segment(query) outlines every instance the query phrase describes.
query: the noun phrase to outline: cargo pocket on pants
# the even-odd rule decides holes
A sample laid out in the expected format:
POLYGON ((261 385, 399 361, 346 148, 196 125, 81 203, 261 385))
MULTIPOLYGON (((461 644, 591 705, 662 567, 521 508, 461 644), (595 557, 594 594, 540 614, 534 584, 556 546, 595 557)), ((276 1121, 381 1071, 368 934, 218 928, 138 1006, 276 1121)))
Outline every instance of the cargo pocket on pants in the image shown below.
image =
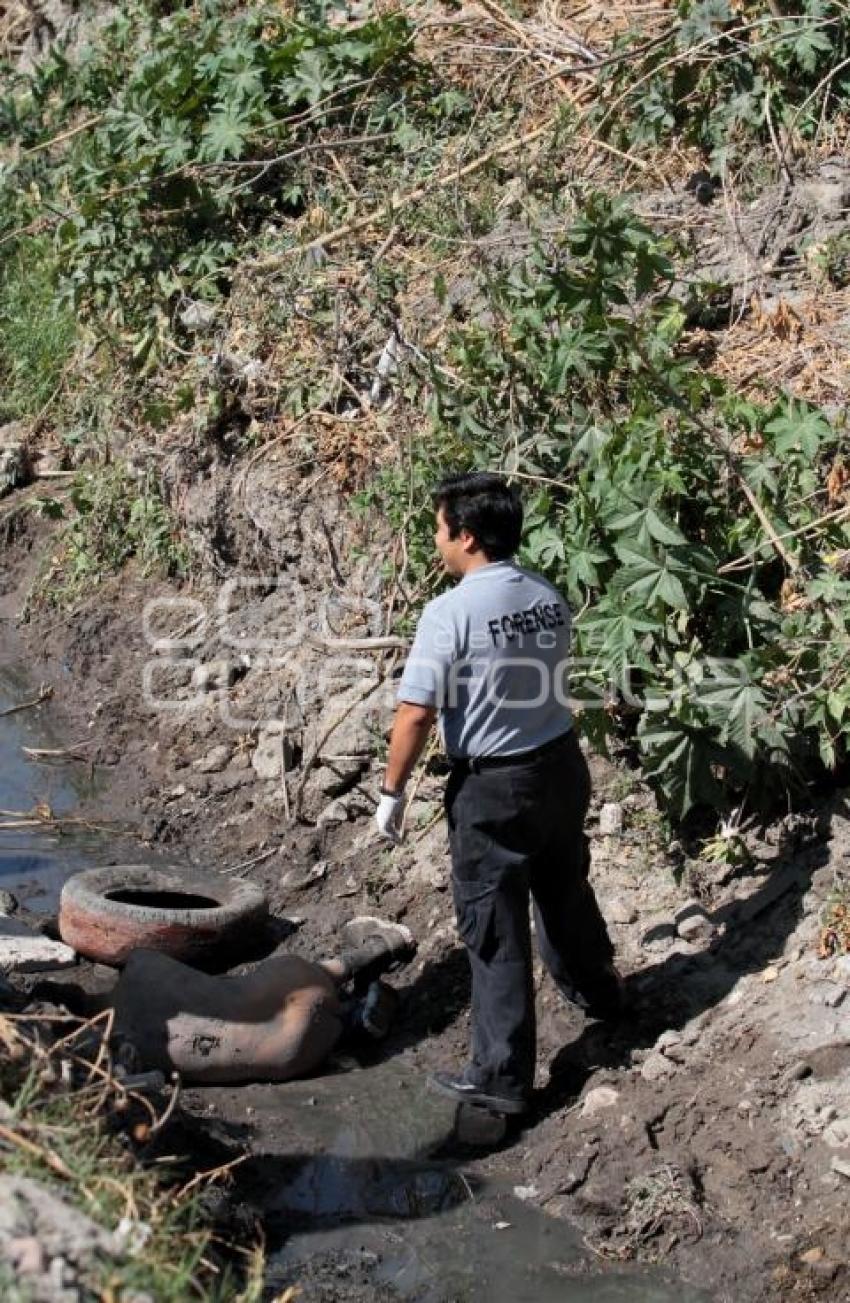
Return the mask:
POLYGON ((493 929, 494 907, 494 891, 478 882, 463 881, 455 878, 452 883, 458 935, 470 951, 483 960, 492 958, 496 948, 493 929))

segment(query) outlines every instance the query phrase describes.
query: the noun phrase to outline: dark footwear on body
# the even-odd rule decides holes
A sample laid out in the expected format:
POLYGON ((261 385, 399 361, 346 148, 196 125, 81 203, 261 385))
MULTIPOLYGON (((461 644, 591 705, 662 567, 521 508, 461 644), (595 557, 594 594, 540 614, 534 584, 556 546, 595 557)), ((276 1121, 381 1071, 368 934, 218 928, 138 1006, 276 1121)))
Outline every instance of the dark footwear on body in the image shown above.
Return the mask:
POLYGON ((469 1081, 464 1074, 456 1074, 446 1071, 430 1074, 428 1082, 432 1089, 456 1102, 483 1107, 502 1114, 521 1114, 527 1109, 527 1100, 518 1096, 505 1096, 469 1081))
POLYGON ((343 939, 347 947, 355 948, 366 947, 376 955, 385 954, 393 967, 400 966, 408 962, 416 954, 416 942, 410 930, 402 924, 390 922, 373 916, 358 916, 343 925, 341 930, 343 939))
POLYGON ((369 985, 382 974, 394 971, 408 963, 416 953, 416 942, 410 930, 401 924, 391 923, 372 916, 360 916, 346 923, 341 930, 343 940, 347 947, 339 957, 346 967, 349 979, 354 981, 356 991, 364 993, 369 985))

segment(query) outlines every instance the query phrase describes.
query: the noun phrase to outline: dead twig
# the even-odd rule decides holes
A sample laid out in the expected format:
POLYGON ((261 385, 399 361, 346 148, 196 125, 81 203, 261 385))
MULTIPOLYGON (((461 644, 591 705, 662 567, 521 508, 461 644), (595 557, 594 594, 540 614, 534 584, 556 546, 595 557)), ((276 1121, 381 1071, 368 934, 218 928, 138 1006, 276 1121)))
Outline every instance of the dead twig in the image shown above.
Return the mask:
POLYGON ((0 711, 0 718, 4 718, 28 709, 36 707, 52 697, 54 692, 53 686, 48 684, 42 684, 37 697, 0 711))
POLYGON ((395 195, 370 213, 327 232, 302 245, 291 248, 282 253, 254 260, 250 265, 257 272, 272 272, 284 266, 292 257, 305 254, 319 247, 326 248, 349 236, 357 234, 382 221, 437 190, 445 188, 480 170, 495 158, 507 153, 514 153, 542 136, 551 129, 551 119, 523 135, 495 146, 465 165, 440 176, 433 177, 401 196, 395 195))
POLYGON ((100 124, 104 120, 105 114, 98 114, 48 140, 21 152, 23 157, 28 157, 75 137, 100 124))
MULTIPOLYGON (((222 869, 221 872, 226 874, 237 873, 264 862, 276 854, 280 850, 280 846, 276 846, 259 854, 239 863, 222 869)), ((290 816, 287 811, 287 818, 290 816)))
POLYGON ((389 650, 408 650, 410 646, 410 640, 393 635, 357 638, 328 638, 311 632, 307 635, 310 642, 325 649, 332 651, 348 651, 381 652, 389 650))
POLYGON ((232 1160, 213 1169, 198 1173, 185 1184, 178 1189, 174 1196, 175 1201, 181 1201, 192 1190, 204 1182, 211 1182, 230 1172, 236 1167, 246 1161, 249 1155, 243 1154, 232 1160))
POLYGON ((26 1152, 37 1158, 44 1163, 53 1171, 64 1179, 71 1181, 75 1178, 72 1172, 58 1155, 54 1154, 35 1142, 27 1139, 7 1126, 0 1124, 0 1142, 5 1142, 26 1152))
POLYGON ((180 1096, 180 1079, 178 1073, 172 1073, 172 1089, 170 1097, 166 1106, 163 1112, 152 1125, 149 1132, 149 1137, 154 1135, 164 1128, 177 1106, 180 1096))

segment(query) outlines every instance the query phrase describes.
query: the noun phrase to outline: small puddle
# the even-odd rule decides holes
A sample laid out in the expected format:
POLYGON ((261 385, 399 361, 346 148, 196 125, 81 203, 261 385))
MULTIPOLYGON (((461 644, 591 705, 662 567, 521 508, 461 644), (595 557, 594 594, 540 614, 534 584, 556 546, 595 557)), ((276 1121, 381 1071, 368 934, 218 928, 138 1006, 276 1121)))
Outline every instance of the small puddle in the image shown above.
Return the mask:
POLYGON ((428 1303, 622 1303, 706 1303, 708 1296, 655 1269, 601 1267, 574 1228, 517 1197, 508 1173, 484 1183, 468 1179, 457 1163, 430 1156, 446 1152, 456 1130, 456 1107, 428 1090, 421 1075, 396 1061, 275 1088, 254 1088, 250 1100, 255 1130, 257 1192, 267 1217, 271 1251, 266 1284, 272 1296, 297 1286, 302 1303, 328 1299, 329 1278, 337 1282, 334 1298, 396 1298, 428 1303))

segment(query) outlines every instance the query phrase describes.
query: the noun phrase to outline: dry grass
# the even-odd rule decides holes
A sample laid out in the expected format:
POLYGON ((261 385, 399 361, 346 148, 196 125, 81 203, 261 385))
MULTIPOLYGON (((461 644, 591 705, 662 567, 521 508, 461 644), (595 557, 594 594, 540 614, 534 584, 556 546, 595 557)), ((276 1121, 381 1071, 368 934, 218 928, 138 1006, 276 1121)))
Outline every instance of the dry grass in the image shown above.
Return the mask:
POLYGON ((114 1061, 110 1046, 111 1012, 86 1020, 55 1009, 35 1006, 19 1014, 0 1014, 0 1097, 0 1171, 36 1179, 112 1234, 116 1256, 93 1257, 81 1266, 80 1282, 94 1298, 120 1298, 125 1290, 146 1290, 161 1303, 181 1303, 192 1298, 252 1303, 260 1297, 262 1260, 252 1248, 240 1250, 245 1260, 242 1282, 226 1267, 212 1228, 205 1224, 198 1197, 203 1186, 227 1174, 233 1163, 210 1173, 199 1173, 181 1187, 161 1163, 146 1165, 145 1150, 173 1118, 177 1097, 177 1083, 164 1093, 155 1073, 132 1078, 114 1061))

